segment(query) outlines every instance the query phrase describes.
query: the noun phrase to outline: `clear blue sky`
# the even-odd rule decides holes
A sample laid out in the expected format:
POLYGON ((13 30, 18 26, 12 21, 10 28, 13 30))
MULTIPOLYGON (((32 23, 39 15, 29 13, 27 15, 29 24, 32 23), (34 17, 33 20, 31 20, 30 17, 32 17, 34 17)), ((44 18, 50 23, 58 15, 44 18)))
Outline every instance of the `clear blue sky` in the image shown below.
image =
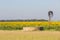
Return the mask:
POLYGON ((0 0, 0 20, 5 19, 48 19, 48 11, 51 10, 54 12, 53 20, 60 20, 60 0, 0 0))

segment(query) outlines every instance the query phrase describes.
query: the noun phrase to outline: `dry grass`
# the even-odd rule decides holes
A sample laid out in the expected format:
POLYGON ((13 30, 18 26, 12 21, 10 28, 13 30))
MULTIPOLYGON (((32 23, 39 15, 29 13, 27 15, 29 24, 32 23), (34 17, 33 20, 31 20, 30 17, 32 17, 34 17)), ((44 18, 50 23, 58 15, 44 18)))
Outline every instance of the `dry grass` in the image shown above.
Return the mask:
POLYGON ((17 31, 0 31, 0 40, 60 40, 60 32, 56 31, 37 31, 29 32, 17 31))

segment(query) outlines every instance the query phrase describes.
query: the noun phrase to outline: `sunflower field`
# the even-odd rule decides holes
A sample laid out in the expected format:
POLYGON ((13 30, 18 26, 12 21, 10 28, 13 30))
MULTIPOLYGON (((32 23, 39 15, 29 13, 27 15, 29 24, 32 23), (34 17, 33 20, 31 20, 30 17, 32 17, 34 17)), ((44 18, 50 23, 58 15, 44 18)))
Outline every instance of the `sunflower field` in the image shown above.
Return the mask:
POLYGON ((50 28, 49 26, 49 22, 0 22, 0 30, 20 30, 24 28, 22 27, 43 27, 45 31, 46 30, 60 30, 60 22, 51 22, 50 24, 50 28))

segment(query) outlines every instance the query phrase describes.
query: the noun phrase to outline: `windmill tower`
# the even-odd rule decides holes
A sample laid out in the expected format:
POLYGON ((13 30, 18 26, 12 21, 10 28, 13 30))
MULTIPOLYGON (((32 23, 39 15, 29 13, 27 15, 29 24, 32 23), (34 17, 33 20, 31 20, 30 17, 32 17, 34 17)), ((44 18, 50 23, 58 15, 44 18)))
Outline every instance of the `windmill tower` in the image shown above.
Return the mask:
POLYGON ((49 19, 48 18, 49 28, 51 24, 51 20, 53 16, 53 11, 48 11, 48 15, 49 19))

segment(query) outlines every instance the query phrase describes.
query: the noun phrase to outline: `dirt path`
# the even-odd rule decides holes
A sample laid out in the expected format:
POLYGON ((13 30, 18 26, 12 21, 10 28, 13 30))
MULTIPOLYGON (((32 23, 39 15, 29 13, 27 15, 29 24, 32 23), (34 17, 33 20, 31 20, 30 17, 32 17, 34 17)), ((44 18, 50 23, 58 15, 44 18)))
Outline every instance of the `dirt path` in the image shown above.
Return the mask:
POLYGON ((60 40, 60 32, 58 31, 39 31, 29 32, 17 31, 4 31, 0 30, 0 40, 60 40))

